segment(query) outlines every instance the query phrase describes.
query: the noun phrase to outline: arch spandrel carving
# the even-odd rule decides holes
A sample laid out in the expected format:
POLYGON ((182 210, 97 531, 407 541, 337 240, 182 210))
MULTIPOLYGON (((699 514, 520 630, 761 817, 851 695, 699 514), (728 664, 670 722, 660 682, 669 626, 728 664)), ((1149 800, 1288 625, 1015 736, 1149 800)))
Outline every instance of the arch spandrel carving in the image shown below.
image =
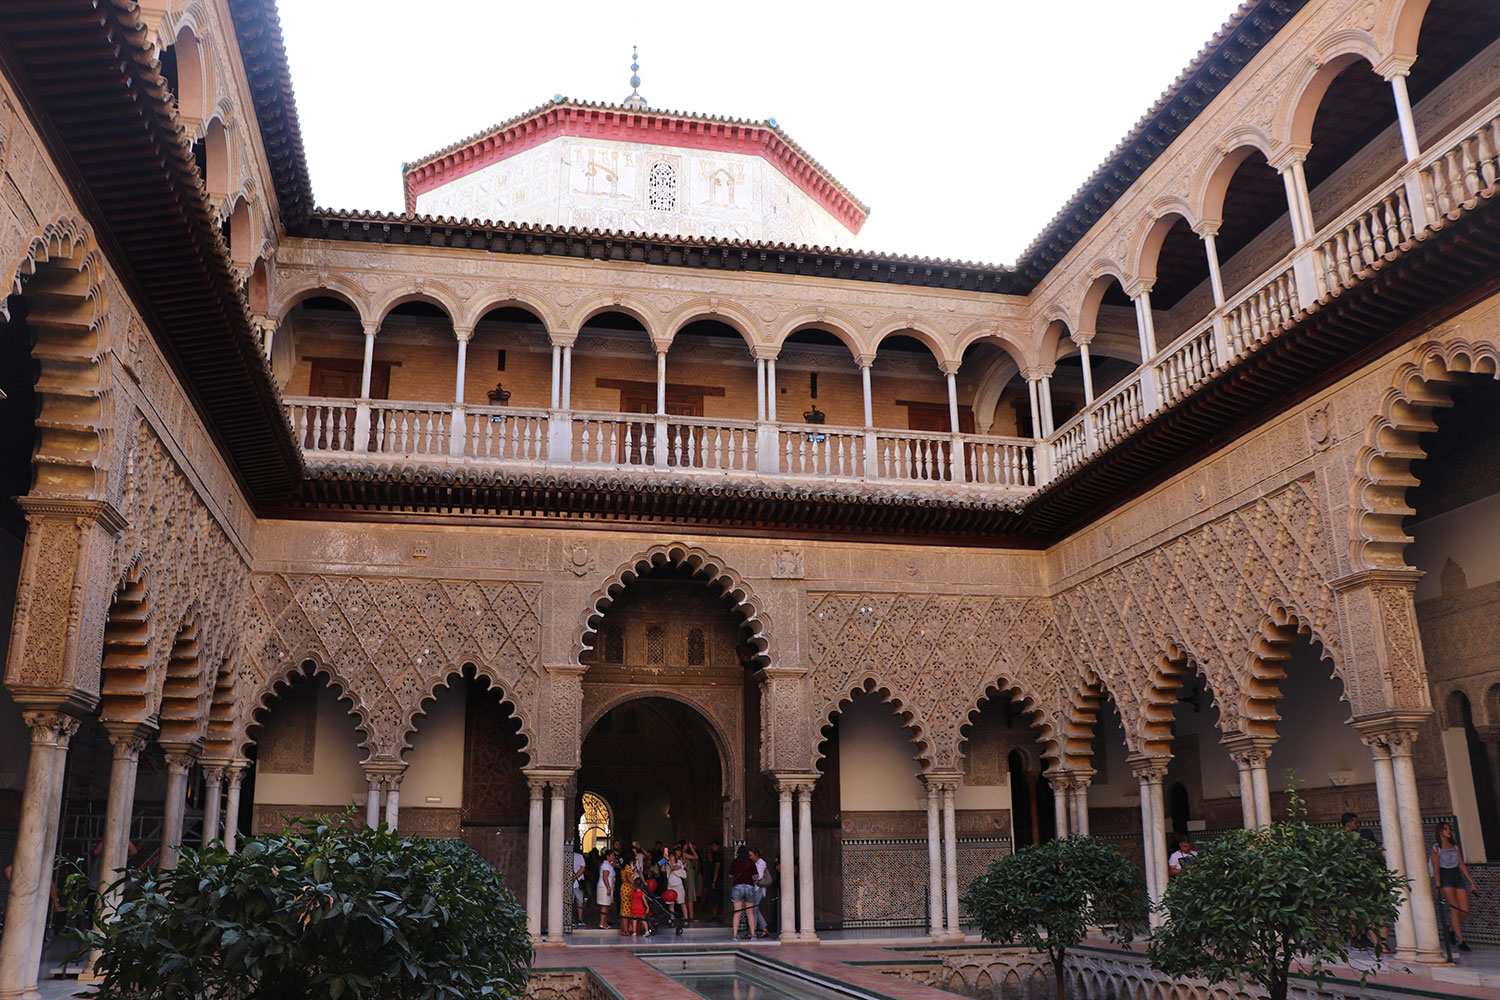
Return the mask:
POLYGON ((322 664, 354 701, 372 758, 397 759, 406 749, 423 701, 428 700, 449 675, 471 662, 514 706, 527 746, 535 747, 540 693, 541 584, 532 582, 258 573, 253 579, 254 594, 237 660, 255 672, 251 711, 263 701, 276 680, 308 658, 322 664))
POLYGON ((731 600, 744 619, 751 643, 757 650, 754 660, 763 666, 778 665, 779 658, 773 641, 770 616, 764 604, 745 580, 723 560, 700 548, 680 541, 655 545, 619 565, 586 602, 583 621, 574 634, 571 650, 571 664, 581 664, 581 656, 592 641, 607 609, 626 586, 656 566, 679 565, 689 567, 712 588, 731 600))

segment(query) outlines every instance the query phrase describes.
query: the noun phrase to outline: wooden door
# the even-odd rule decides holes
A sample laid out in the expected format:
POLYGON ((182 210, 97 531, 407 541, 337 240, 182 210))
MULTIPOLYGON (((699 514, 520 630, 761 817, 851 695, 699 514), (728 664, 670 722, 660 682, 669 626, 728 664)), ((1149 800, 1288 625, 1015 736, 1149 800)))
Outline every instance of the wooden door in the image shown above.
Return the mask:
MULTIPOLYGON (((908 430, 947 435, 952 433, 951 415, 947 404, 906 401, 897 400, 898 404, 906 406, 908 413, 908 430)), ((972 409, 966 406, 959 406, 959 433, 970 434, 975 433, 975 424, 972 409)), ((944 467, 943 479, 952 478, 949 463, 950 444, 945 441, 940 446, 944 467)), ((915 479, 920 472, 920 457, 914 454, 911 459, 911 474, 915 479)), ((965 470, 971 469, 971 449, 965 447, 965 470)))
MULTIPOLYGON (((620 461, 624 464, 655 464, 654 420, 648 422, 632 423, 620 447, 620 461)), ((702 428, 668 424, 668 465, 677 465, 677 457, 670 443, 685 432, 682 453, 682 464, 701 465, 702 428)), ((665 403, 665 411, 668 416, 702 417, 703 413, 702 394, 674 393, 669 391, 665 403)), ((626 413, 655 414, 657 401, 654 388, 650 394, 622 389, 620 411, 626 413)))
MULTIPOLYGON (((362 380, 362 361, 314 358, 310 375, 309 394, 314 397, 333 400, 358 398, 362 380)), ((351 436, 355 415, 355 407, 330 405, 323 408, 322 433, 310 423, 304 442, 306 448, 329 448, 351 436)), ((387 363, 372 364, 370 398, 377 399, 388 399, 391 364, 387 363)), ((372 420, 370 446, 373 446, 376 433, 376 422, 372 420)))

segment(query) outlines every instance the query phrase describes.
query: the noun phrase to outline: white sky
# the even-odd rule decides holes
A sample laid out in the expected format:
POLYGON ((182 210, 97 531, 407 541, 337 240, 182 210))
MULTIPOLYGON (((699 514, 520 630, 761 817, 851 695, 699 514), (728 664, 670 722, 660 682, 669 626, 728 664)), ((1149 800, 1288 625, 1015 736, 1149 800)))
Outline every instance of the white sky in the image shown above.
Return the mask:
POLYGON ((859 241, 866 250, 1011 264, 1233 11, 1235 0, 1080 0, 902 3, 763 2, 739 4, 544 3, 533 0, 280 0, 280 10, 316 199, 321 208, 401 211, 400 165, 543 103, 555 96, 618 103, 628 95, 630 45, 641 45, 641 92, 653 107, 763 120, 770 117, 872 210, 859 241))

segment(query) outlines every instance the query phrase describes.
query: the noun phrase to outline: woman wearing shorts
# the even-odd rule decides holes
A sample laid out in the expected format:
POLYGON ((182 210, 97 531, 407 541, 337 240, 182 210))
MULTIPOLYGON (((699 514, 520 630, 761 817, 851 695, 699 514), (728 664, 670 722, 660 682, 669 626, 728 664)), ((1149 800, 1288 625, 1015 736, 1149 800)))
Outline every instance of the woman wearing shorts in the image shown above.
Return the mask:
POLYGON ((1449 933, 1450 941, 1461 951, 1471 951, 1463 936, 1463 925, 1469 913, 1472 881, 1453 832, 1451 823, 1445 821, 1438 824, 1436 831, 1436 842, 1433 846, 1431 864, 1436 874, 1439 887, 1450 913, 1451 929, 1449 933))

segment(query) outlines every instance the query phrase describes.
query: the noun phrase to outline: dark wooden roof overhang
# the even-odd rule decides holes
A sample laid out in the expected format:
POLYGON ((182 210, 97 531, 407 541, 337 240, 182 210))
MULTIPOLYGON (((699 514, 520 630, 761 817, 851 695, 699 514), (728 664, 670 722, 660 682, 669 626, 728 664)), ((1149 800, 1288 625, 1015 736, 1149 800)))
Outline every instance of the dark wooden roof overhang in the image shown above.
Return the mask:
POLYGON ((177 122, 136 5, 115 0, 27 0, 0 4, 0 58, 107 257, 125 285, 236 478, 253 501, 286 497, 301 477, 303 465, 212 210, 204 194, 189 142, 177 122))
POLYGON ((438 513, 446 522, 612 528, 634 525, 709 533, 827 539, 852 537, 945 545, 1034 548, 1039 542, 1024 535, 1016 498, 979 500, 939 496, 940 485, 926 498, 920 488, 901 493, 857 485, 844 490, 820 486, 674 480, 672 473, 490 474, 469 469, 360 466, 352 463, 315 466, 299 497, 283 509, 265 512, 271 516, 344 520, 423 521, 438 513))
POLYGON ((235 34, 251 91, 264 148, 284 228, 295 230, 303 224, 314 205, 313 194, 278 13, 274 3, 261 0, 230 0, 229 6, 234 22, 235 34))
POLYGON ((807 276, 998 294, 1018 294, 1016 275, 1008 269, 979 264, 841 250, 703 238, 632 234, 525 224, 483 224, 392 214, 317 210, 297 234, 318 240, 430 248, 434 247, 540 257, 558 257, 728 271, 807 276))

